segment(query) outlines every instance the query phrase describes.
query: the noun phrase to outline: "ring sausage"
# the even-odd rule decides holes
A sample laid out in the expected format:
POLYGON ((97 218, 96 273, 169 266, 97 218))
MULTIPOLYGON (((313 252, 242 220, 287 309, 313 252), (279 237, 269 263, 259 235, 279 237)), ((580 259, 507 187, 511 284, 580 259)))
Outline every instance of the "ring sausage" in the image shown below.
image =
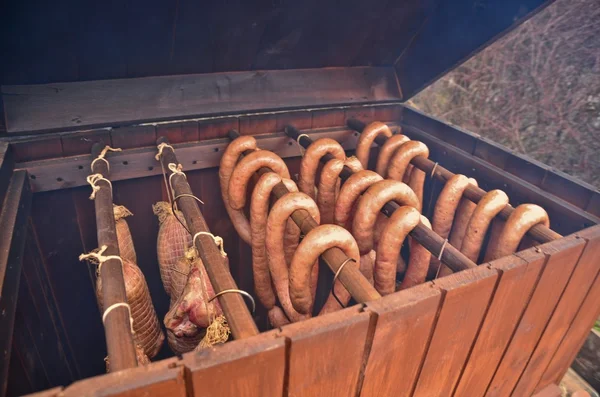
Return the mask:
POLYGON ((316 198, 315 191, 315 179, 320 160, 327 154, 330 154, 340 160, 345 160, 346 158, 345 152, 341 145, 335 140, 328 138, 321 138, 313 142, 307 149, 301 161, 300 168, 298 186, 300 191, 308 195, 314 199, 316 198))
POLYGON ((229 201, 229 182, 235 166, 243 152, 247 150, 256 150, 257 146, 255 138, 250 136, 241 136, 230 143, 227 147, 221 159, 219 170, 219 178, 222 198, 226 209, 235 229, 244 242, 250 244, 250 224, 243 211, 244 210, 236 210, 231 207, 229 201))
MULTIPOLYGON (((433 231, 446 240, 450 233, 456 212, 464 192, 469 183, 469 179, 465 176, 457 173, 448 180, 439 195, 434 209, 432 227, 433 231)), ((437 273, 441 263, 436 257, 432 257, 430 265, 430 276, 434 277, 437 273)))
MULTIPOLYGON (((399 290, 406 289, 421 284, 425 282, 431 258, 431 253, 413 238, 409 238, 409 247, 410 251, 409 258, 409 262, 403 279, 399 287, 399 290)), ((431 225, 428 219, 421 215, 420 220, 422 224, 431 229, 431 225)))
POLYGON ((409 232, 413 230, 419 223, 421 219, 419 212, 415 208, 408 206, 402 206, 395 211, 389 219, 377 248, 376 259, 374 273, 375 288, 383 295, 387 295, 395 292, 397 265, 401 247, 409 232))
POLYGON ((368 166, 370 151, 374 141, 379 135, 383 135, 388 138, 392 138, 392 132, 386 124, 376 121, 366 126, 362 133, 361 133, 356 146, 356 155, 365 170, 368 169, 368 166))
MULTIPOLYGON (((311 307, 302 307, 302 312, 297 311, 290 301, 290 278, 283 248, 283 238, 286 221, 295 210, 305 210, 314 218, 317 223, 320 221, 320 216, 316 202, 304 193, 288 193, 275 202, 268 217, 266 232, 266 242, 267 254, 271 276, 281 304, 286 314, 291 321, 295 322, 310 316, 311 307)), ((313 261, 313 267, 309 269, 309 274, 315 271, 314 268, 318 268, 318 264, 313 261)))
POLYGON ((334 208, 340 183, 339 177, 345 165, 354 172, 362 171, 362 166, 356 157, 352 156, 344 161, 336 159, 332 159, 325 164, 322 170, 317 193, 317 202, 321 216, 321 224, 330 224, 334 222, 334 208))
POLYGON ((374 283, 374 268, 376 257, 376 250, 372 250, 366 254, 361 256, 360 261, 360 271, 370 283, 372 286, 374 283))
POLYGON ((392 180, 382 180, 369 187, 359 200, 352 228, 354 236, 358 242, 361 254, 366 254, 373 248, 374 242, 374 235, 373 230, 376 219, 379 212, 388 201, 395 201, 400 205, 406 205, 417 208, 418 206, 418 199, 414 192, 405 184, 401 182, 392 180))
POLYGON ((397 134, 389 138, 381 148, 377 159, 376 168, 376 172, 385 178, 387 174, 387 170, 391 158, 397 149, 402 145, 411 140, 406 136, 401 134, 397 134))
MULTIPOLYGON (((337 225, 320 225, 309 232, 298 246, 290 267, 290 296, 295 309, 302 313, 308 313, 313 303, 309 287, 309 280, 312 267, 322 253, 331 248, 338 247, 350 258, 356 261, 356 263, 348 263, 344 266, 359 266, 360 256, 356 242, 350 233, 345 229, 337 225)), ((339 281, 336 281, 334 288, 337 296, 344 305, 349 301, 350 295, 339 281)), ((331 293, 320 314, 336 310, 341 308, 331 293)))
POLYGON ((358 199, 369 187, 375 183, 384 180, 381 176, 373 171, 367 170, 363 170, 357 172, 348 178, 341 188, 335 205, 334 214, 334 220, 335 224, 351 229, 351 224, 349 224, 353 207, 358 199))
POLYGON ((478 203, 472 215, 467 228, 467 232, 463 239, 460 251, 472 261, 476 263, 480 253, 484 238, 486 234, 491 222, 498 213, 508 204, 509 200, 508 196, 503 191, 495 189, 486 193, 478 203))
MULTIPOLYGON (((419 141, 408 141, 400 146, 391 158, 387 172, 388 178, 393 180, 402 181, 408 167, 412 159, 418 156, 429 157, 429 150, 425 144, 419 141)), ((424 171, 413 168, 410 174, 408 184, 418 197, 420 206, 416 207, 420 212, 423 200, 423 193, 424 183, 426 175, 424 171)))
MULTIPOLYGON (((274 187, 282 181, 280 176, 272 172, 262 175, 256 184, 251 197, 250 214, 252 257, 253 271, 256 295, 262 304, 269 310, 273 308, 276 301, 275 294, 272 288, 265 243, 265 236, 270 198, 270 195, 274 187)), ((292 180, 288 179, 282 179, 286 186, 291 191, 297 191, 295 184, 292 180)), ((296 242, 298 237, 296 234, 296 242)))
POLYGON ((242 210, 246 203, 246 194, 249 182, 252 176, 262 167, 269 168, 274 172, 285 178, 289 179, 290 175, 287 167, 283 160, 274 153, 266 150, 258 150, 244 157, 236 166, 231 176, 229 184, 229 197, 231 208, 242 210))
POLYGON ((548 228, 550 224, 548 215, 542 207, 534 204, 523 204, 518 206, 506 221, 505 225, 494 247, 490 247, 486 256, 486 261, 497 259, 516 252, 520 242, 527 232, 534 226, 538 224, 542 224, 548 228))

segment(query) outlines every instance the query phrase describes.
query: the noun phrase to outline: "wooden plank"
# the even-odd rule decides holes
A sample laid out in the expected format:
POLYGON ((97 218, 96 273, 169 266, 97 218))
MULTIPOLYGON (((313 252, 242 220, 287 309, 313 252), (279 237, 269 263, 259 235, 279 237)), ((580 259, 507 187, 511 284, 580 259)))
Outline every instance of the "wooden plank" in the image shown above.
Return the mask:
POLYGON ((240 126, 239 121, 239 117, 222 117, 218 118, 201 120, 198 122, 199 126, 199 141, 204 141, 209 139, 222 138, 226 138, 229 131, 234 130, 239 131, 240 126))
POLYGON ((189 381, 188 394, 197 397, 231 396, 250 397, 279 397, 283 396, 284 380, 286 373, 286 338, 277 337, 279 331, 271 331, 254 337, 242 340, 237 340, 196 352, 188 353, 183 356, 183 362, 189 372, 189 381))
MULTIPOLYGON (((122 149, 133 148, 138 148, 144 146, 156 146, 156 125, 138 125, 127 127, 115 128, 111 130, 111 139, 113 147, 122 149)), ((112 179, 112 173, 111 175, 111 181, 112 179)))
POLYGON ((63 391, 64 388, 61 386, 39 392, 26 395, 26 396, 23 397, 55 397, 59 396, 61 391, 63 391))
POLYGON ((0 142, 0 207, 4 201, 5 195, 7 191, 14 168, 15 162, 14 158, 14 154, 11 146, 6 142, 0 142))
POLYGON ((323 128, 339 127, 345 125, 345 111, 342 109, 329 109, 325 110, 316 110, 312 111, 312 129, 323 128))
POLYGON ((570 236, 565 238, 542 245, 532 250, 538 249, 548 257, 545 267, 526 310, 521 319, 504 354, 496 372, 487 390, 487 396, 508 396, 518 381, 558 302, 579 257, 584 247, 584 240, 570 236))
POLYGON ((0 326, 0 394, 5 392, 7 385, 7 377, 11 351, 13 331, 23 256, 23 252, 25 244, 28 218, 31 206, 31 193, 25 172, 19 170, 13 174, 6 194, 6 198, 0 214, 0 267, 0 313, 2 313, 2 320, 0 326))
POLYGON ((238 132, 242 135, 256 135, 267 134, 276 132, 277 120, 277 114, 261 114, 259 115, 255 115, 243 116, 239 117, 239 130, 238 132))
POLYGON ((475 343, 470 353, 454 393, 456 395, 483 396, 488 385, 491 380, 509 341, 526 307, 546 259, 542 254, 533 252, 524 258, 512 255, 490 262, 492 267, 500 272, 500 279, 491 304, 475 343))
POLYGON ((578 233, 578 237, 586 241, 586 245, 582 254, 578 261, 558 304, 523 373, 513 392, 514 395, 531 395, 540 380, 553 355, 577 313, 577 311, 583 302, 595 278, 599 274, 600 268, 600 226, 596 226, 578 233))
POLYGON ((442 291, 443 300, 431 341, 414 391, 414 396, 446 396, 450 395, 460 375, 460 371, 474 341, 486 313, 498 279, 498 271, 485 265, 475 268, 466 270, 434 281, 434 285, 442 291))
POLYGON ((598 304, 600 300, 600 275, 597 275, 585 299, 578 309, 575 316, 562 340, 558 343, 558 347, 554 353, 541 379, 536 387, 536 391, 551 383, 558 383, 564 375, 584 343, 592 327, 600 314, 600 308, 598 304))
POLYGON ((361 304, 326 315, 282 327, 281 335, 286 337, 290 342, 289 350, 287 396, 316 395, 339 396, 355 396, 365 357, 365 350, 368 346, 369 337, 374 330, 374 318, 373 314, 361 311, 361 304))
POLYGON ((442 294, 431 282, 416 287, 395 293, 366 304, 366 311, 377 314, 377 324, 360 394, 365 397, 372 396, 408 395, 414 386, 417 374, 423 360, 434 326, 441 300, 442 294))
MULTIPOLYGON (((29 172, 32 191, 37 192, 55 190, 87 185, 86 178, 89 174, 89 165, 91 161, 91 154, 77 156, 17 164, 16 169, 24 169, 29 172)), ((151 147, 124 150, 120 152, 111 152, 107 155, 111 163, 111 181, 116 181, 161 175, 161 166, 155 159, 156 147, 154 142, 151 147)), ((222 154, 229 143, 230 139, 215 139, 202 142, 192 142, 172 145, 177 151, 178 159, 186 171, 210 168, 219 166, 222 154)), ((299 149, 296 143, 282 133, 257 136, 259 146, 263 149, 271 150, 282 158, 295 157, 299 155, 299 149)), ((327 137, 337 140, 347 150, 353 149, 357 140, 349 129, 339 128, 322 129, 310 135, 315 139, 327 137)), ((117 138, 113 133, 112 139, 114 147, 128 147, 128 138, 126 133, 117 138)), ((218 133, 213 129, 210 133, 218 133)))
POLYGON ((53 137, 49 139, 32 139, 24 141, 19 141, 11 144, 14 154, 16 162, 31 161, 47 159, 62 156, 62 143, 60 137, 53 137))
POLYGON ((177 358, 152 363, 148 365, 102 375, 76 382, 63 390, 60 396, 65 397, 96 396, 126 397, 147 396, 186 397, 185 369, 177 358))
POLYGON ((355 67, 351 68, 339 68, 226 73, 153 77, 135 79, 107 80, 76 83, 59 83, 50 85, 2 86, 8 133, 77 129, 102 126, 117 126, 148 121, 171 120, 228 113, 313 107, 362 103, 395 101, 400 99, 392 67, 355 67), (315 87, 318 87, 319 95, 315 96, 315 87))
POLYGON ((561 388, 554 384, 551 384, 546 387, 535 394, 533 397, 559 397, 563 396, 561 388))
POLYGON ((541 183, 540 187, 545 190, 553 193, 558 196, 582 209, 586 210, 594 193, 598 191, 594 186, 578 180, 571 176, 565 173, 555 169, 549 169, 546 173, 541 183))
POLYGON ((83 131, 72 134, 65 135, 61 137, 62 145, 62 156, 71 156, 91 153, 92 145, 97 142, 102 142, 106 145, 111 145, 110 131, 107 129, 99 129, 101 130, 83 131))

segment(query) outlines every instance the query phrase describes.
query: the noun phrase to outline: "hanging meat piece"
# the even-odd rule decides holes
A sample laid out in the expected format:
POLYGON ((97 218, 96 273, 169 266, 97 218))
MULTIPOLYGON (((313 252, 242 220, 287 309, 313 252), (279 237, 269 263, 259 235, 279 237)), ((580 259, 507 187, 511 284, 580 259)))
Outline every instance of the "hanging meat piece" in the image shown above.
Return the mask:
POLYGON ((159 266, 161 277, 165 290, 169 296, 173 295, 171 289, 171 276, 173 269, 177 267, 178 260, 183 257, 188 248, 192 246, 192 237, 182 224, 185 220, 182 213, 177 210, 177 219, 175 216, 169 203, 165 202, 157 202, 153 207, 154 212, 158 217, 160 226, 157 241, 157 250, 159 266))
MULTIPOLYGON (((428 158, 429 154, 429 150, 425 144, 419 141, 408 141, 400 146, 395 152, 390 161, 389 166, 387 171, 389 179, 400 181, 402 181, 409 168, 410 163, 415 157, 420 156, 428 158)), ((407 183, 415 193, 419 200, 419 204, 416 208, 421 212, 422 207, 424 183, 426 175, 424 171, 414 168, 413 168, 407 183)))
POLYGON ((378 136, 382 135, 388 138, 392 138, 392 132, 386 124, 376 121, 374 121, 365 127, 359 138, 356 148, 356 155, 365 170, 368 169, 368 165, 371 147, 378 136))
POLYGON ((113 209, 115 222, 118 245, 120 254, 123 259, 126 259, 131 262, 137 264, 137 259, 132 237, 129 227, 125 218, 133 215, 125 206, 117 205, 113 205, 113 209))

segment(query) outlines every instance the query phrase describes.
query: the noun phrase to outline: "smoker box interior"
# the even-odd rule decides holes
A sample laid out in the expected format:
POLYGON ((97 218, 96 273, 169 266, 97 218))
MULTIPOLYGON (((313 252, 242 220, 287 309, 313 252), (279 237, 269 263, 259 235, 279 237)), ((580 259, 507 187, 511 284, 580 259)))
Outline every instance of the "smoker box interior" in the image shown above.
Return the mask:
MULTIPOLYGON (((139 392, 160 395, 357 395, 390 395, 404 389, 406 395, 525 395, 553 388, 569 365, 598 314, 600 255, 600 193, 591 187, 478 136, 450 126, 403 105, 403 101, 503 31, 528 17, 542 2, 409 2, 400 6, 383 1, 367 5, 254 4, 239 15, 214 6, 210 12, 230 17, 230 25, 210 32, 213 43, 228 44, 201 63, 177 40, 169 63, 160 55, 164 42, 155 39, 173 29, 144 26, 144 17, 133 24, 142 32, 152 31, 153 46, 142 48, 116 45, 122 36, 110 36, 115 54, 127 52, 127 68, 100 56, 102 38, 89 33, 75 52, 81 60, 79 73, 64 67, 66 57, 42 55, 47 67, 25 67, 28 58, 3 37, 12 62, 2 74, 4 123, 0 191, 3 198, 1 235, 3 275, 1 307, 8 309, 9 319, 0 331, 5 352, 3 369, 8 368, 8 394, 22 394, 59 386, 46 392, 46 396, 65 395, 134 395, 139 392), (254 317, 262 334, 199 352, 173 358, 166 345, 152 365, 104 375, 106 350, 103 327, 94 292, 95 268, 77 261, 78 254, 97 248, 94 207, 86 181, 92 143, 100 141, 125 151, 109 155, 115 203, 127 206, 134 214, 129 223, 138 255, 159 319, 164 317, 170 303, 161 283, 156 256, 157 220, 151 205, 167 198, 159 163, 154 160, 157 138, 164 135, 173 143, 195 194, 205 201, 201 208, 213 233, 224 238, 233 276, 240 289, 254 292, 250 248, 239 239, 225 211, 218 187, 217 166, 230 129, 258 137, 260 146, 272 150, 285 159, 292 174, 298 173, 300 149, 282 130, 290 123, 312 137, 334 137, 352 154, 358 135, 345 125, 349 119, 386 122, 401 126, 409 137, 429 145, 430 158, 451 171, 476 178, 484 190, 503 189, 513 204, 537 203, 549 213, 552 229, 566 237, 530 248, 488 264, 324 316, 268 331, 265 311, 259 306, 254 317), (378 23, 364 30, 347 21, 356 19, 378 23), (139 78, 192 72, 207 74, 139 78), (333 17, 336 23, 321 27, 333 17)), ((40 45, 40 32, 55 33, 52 23, 24 15, 25 2, 11 5, 11 15, 24 23, 5 26, 10 30, 41 24, 25 41, 32 49, 40 45)), ((177 16, 176 31, 184 37, 197 36, 205 26, 177 16)), ((442 183, 427 179, 424 212, 429 217, 442 183)), ((183 1, 177 15, 193 15, 199 9, 183 1)), ((69 13, 82 18, 75 29, 86 25, 86 14, 76 7, 69 13)), ((158 15, 164 6, 152 1, 145 13, 158 15)), ((37 3, 34 16, 49 11, 37 3)), ((120 11, 102 7, 104 13, 118 15, 120 11)))

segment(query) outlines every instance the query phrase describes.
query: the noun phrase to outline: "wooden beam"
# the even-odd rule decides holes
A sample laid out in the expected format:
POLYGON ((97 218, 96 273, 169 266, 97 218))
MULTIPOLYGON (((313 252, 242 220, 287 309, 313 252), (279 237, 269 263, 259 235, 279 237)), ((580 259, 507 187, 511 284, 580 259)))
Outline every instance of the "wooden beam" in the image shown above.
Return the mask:
POLYGON ((22 263, 23 253, 26 238, 27 224, 31 206, 31 192, 27 179, 27 173, 23 171, 16 171, 10 179, 5 201, 0 214, 0 309, 2 320, 0 324, 0 396, 6 392, 13 334, 14 321, 22 263))
POLYGON ((338 68, 256 71, 153 77, 129 79, 19 86, 2 86, 7 132, 12 133, 36 132, 80 129, 104 126, 116 126, 153 121, 177 120, 194 117, 263 111, 357 104, 395 102, 401 99, 393 67, 345 67, 338 68))

